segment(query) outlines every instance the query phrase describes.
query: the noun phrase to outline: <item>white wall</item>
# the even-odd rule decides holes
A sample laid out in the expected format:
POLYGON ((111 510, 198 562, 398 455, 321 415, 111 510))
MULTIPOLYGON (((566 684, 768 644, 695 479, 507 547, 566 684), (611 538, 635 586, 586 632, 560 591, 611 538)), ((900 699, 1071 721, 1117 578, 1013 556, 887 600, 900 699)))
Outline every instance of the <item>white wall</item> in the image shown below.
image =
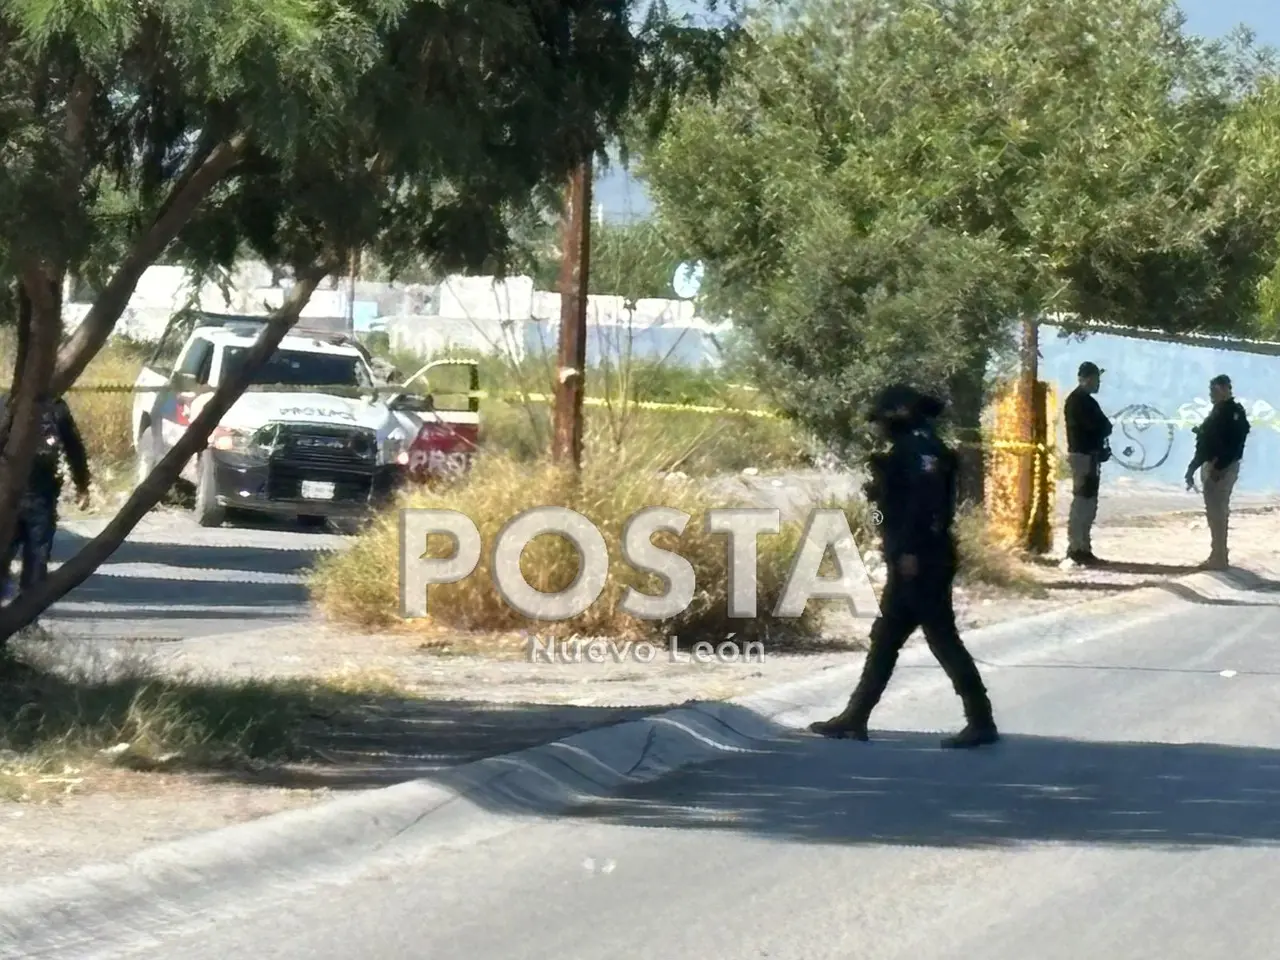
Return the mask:
MULTIPOLYGON (((519 360, 554 346, 562 302, 559 293, 535 290, 532 277, 495 278, 454 276, 434 287, 358 281, 356 293, 365 314, 374 308, 383 319, 393 346, 429 354, 452 348, 491 353, 500 351, 519 360)), ((694 303, 671 299, 641 299, 628 311, 623 297, 596 295, 588 297, 589 354, 617 356, 630 349, 634 356, 670 356, 671 362, 700 365, 720 363, 714 337, 728 325, 711 325, 698 316, 694 303)), ((172 314, 189 302, 193 290, 183 267, 156 266, 146 270, 117 327, 118 332, 137 339, 152 340, 159 338, 172 314)), ((215 283, 206 283, 198 293, 199 307, 210 312, 260 314, 280 306, 287 291, 271 285, 271 270, 261 263, 248 262, 238 265, 229 277, 229 296, 215 283)), ((301 316, 318 321, 346 317, 350 285, 340 280, 316 291, 301 316)), ((66 303, 63 322, 71 329, 81 320, 89 305, 66 303)))

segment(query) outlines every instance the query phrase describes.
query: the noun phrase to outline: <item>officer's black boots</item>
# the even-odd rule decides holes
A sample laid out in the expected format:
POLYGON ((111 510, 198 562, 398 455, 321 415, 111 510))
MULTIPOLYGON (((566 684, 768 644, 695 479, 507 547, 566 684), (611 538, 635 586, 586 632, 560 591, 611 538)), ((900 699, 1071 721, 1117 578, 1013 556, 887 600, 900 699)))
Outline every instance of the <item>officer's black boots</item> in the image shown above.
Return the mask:
POLYGON ((965 690, 964 702, 966 725, 958 734, 944 738, 940 744, 946 749, 964 749, 993 744, 999 740, 999 735, 993 718, 991 705, 985 690, 978 681, 977 690, 965 690))
POLYGON ((855 720, 847 711, 825 721, 817 721, 809 725, 810 732, 832 739, 850 739, 865 742, 870 741, 866 723, 855 720))
POLYGON ((946 749, 962 749, 973 748, 996 743, 999 739, 999 734, 993 722, 977 724, 971 722, 958 734, 944 738, 941 743, 942 747, 946 749))
POLYGON ((1107 563, 1095 555, 1091 550, 1073 551, 1069 551, 1067 555, 1068 559, 1081 566, 1103 566, 1107 563))

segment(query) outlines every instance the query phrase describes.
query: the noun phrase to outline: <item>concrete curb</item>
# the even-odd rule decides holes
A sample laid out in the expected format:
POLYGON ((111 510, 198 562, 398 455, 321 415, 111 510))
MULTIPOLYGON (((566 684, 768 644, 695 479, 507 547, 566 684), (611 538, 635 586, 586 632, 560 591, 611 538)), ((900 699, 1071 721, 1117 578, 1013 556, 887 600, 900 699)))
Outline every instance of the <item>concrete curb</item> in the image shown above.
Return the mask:
MULTIPOLYGON (((549 815, 729 754, 762 750, 768 740, 793 733, 795 725, 838 708, 850 691, 862 666, 860 657, 849 665, 728 702, 695 703, 652 717, 587 731, 552 743, 442 771, 431 778, 345 796, 315 807, 295 810, 147 849, 122 863, 91 866, 65 875, 0 890, 0 958, 117 957, 162 942, 155 934, 215 917, 223 921, 321 883, 339 882, 378 863, 497 836, 518 826, 521 817, 549 815)), ((1054 647, 1091 640, 1132 627, 1136 622, 1175 616, 1182 605, 1163 588, 1151 587, 969 632, 965 642, 991 669, 1044 655, 1054 647)), ((909 668, 933 663, 926 647, 905 649, 898 689, 947 683, 940 670, 919 673, 909 668)), ((1197 595, 1235 593, 1218 574, 1195 574, 1181 580, 1172 596, 1186 602, 1185 590, 1197 595)), ((1244 591, 1267 589, 1256 581, 1244 591)))

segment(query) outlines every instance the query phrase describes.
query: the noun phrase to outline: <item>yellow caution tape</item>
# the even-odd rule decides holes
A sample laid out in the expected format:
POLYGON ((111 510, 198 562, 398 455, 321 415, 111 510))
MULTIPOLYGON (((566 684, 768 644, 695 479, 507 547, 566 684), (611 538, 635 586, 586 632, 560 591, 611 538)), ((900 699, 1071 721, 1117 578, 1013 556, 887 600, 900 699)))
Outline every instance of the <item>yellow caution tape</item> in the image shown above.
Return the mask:
MULTIPOLYGON (((707 414, 737 414, 768 419, 781 419, 778 413, 767 410, 635 400, 622 401, 590 396, 583 398, 584 406, 627 406, 650 410, 668 410, 707 414)), ((551 403, 555 397, 545 394, 492 393, 488 391, 444 391, 435 393, 440 397, 464 397, 468 399, 493 399, 514 403, 522 402, 551 403)), ((133 384, 77 384, 68 388, 67 393, 110 394, 140 392, 155 392, 168 387, 140 388, 133 384)), ((354 388, 324 387, 323 392, 339 396, 395 395, 403 392, 402 387, 388 386, 362 390, 354 388)), ((269 385, 272 392, 315 392, 315 386, 269 385)), ((180 391, 197 394, 212 392, 209 387, 180 391)))
MULTIPOLYGON (((712 415, 742 415, 763 419, 780 420, 783 416, 771 410, 634 400, 612 400, 600 397, 587 396, 583 398, 584 405, 595 407, 616 406, 658 411, 665 410, 712 415)), ((501 393, 480 390, 476 391, 439 391, 436 396, 498 400, 511 403, 529 402, 538 403, 553 403, 554 396, 541 393, 520 394, 507 392, 501 393)), ((1043 452, 1053 456, 1054 448, 1050 445, 1003 439, 961 440, 958 445, 966 447, 984 445, 995 449, 1029 452, 1034 451, 1043 452)), ((133 384, 77 384, 69 387, 67 393, 131 393, 140 388, 133 384)), ((402 388, 390 386, 363 390, 348 388, 324 388, 325 392, 340 396, 357 397, 370 394, 391 395, 403 392, 402 388)), ((273 392, 313 392, 315 387, 296 387, 288 385, 270 385, 273 392)), ((212 392, 209 387, 183 392, 190 393, 212 392)), ((156 392, 159 388, 144 388, 140 392, 156 392)))
MULTIPOLYGON (((637 400, 612 400, 604 398, 587 396, 582 399, 585 406, 626 406, 649 410, 668 410, 708 414, 738 414, 769 419, 780 419, 779 414, 768 410, 736 408, 637 400)), ((554 396, 543 394, 507 394, 493 395, 483 392, 470 395, 482 398, 493 398, 511 402, 524 402, 550 403, 554 401, 554 396)))

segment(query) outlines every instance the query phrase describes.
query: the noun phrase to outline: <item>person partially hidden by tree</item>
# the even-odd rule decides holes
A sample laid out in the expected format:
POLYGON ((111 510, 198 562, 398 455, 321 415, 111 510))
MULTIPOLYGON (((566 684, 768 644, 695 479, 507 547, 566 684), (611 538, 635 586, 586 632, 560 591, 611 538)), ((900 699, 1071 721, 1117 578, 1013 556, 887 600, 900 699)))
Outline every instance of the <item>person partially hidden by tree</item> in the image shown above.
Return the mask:
POLYGON ((76 488, 79 505, 83 508, 89 507, 91 477, 86 451, 75 421, 64 399, 42 399, 40 404, 41 434, 28 482, 21 499, 14 538, 9 547, 4 570, 4 581, 0 585, 0 597, 13 597, 12 563, 19 558, 23 566, 18 588, 24 592, 44 579, 47 574, 57 522, 57 508, 63 486, 61 462, 65 455, 76 488))
POLYGON ((902 384, 883 390, 868 418, 888 434, 892 446, 887 454, 873 458, 866 491, 880 512, 884 555, 888 573, 879 616, 872 626, 869 650, 860 680, 844 711, 831 719, 810 724, 810 731, 826 737, 867 741, 869 718, 887 686, 905 641, 920 626, 931 650, 962 700, 967 724, 960 733, 942 740, 945 748, 968 748, 994 743, 999 739, 988 695, 973 659, 961 641, 956 622, 952 591, 958 564, 958 551, 953 529, 956 509, 957 458, 939 438, 932 421, 944 410, 941 402, 902 384))

